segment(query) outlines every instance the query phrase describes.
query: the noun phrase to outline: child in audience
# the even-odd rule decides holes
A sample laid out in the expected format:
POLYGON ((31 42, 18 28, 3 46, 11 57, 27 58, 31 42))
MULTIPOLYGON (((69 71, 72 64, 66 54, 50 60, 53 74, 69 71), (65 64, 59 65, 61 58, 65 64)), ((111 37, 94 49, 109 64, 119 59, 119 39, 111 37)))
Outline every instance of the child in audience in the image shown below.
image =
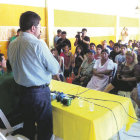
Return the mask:
POLYGON ((94 43, 90 43, 90 51, 95 54, 96 50, 96 45, 94 43))
POLYGON ((113 60, 114 63, 115 61, 115 57, 122 52, 120 52, 120 45, 117 43, 114 44, 114 49, 115 50, 111 51, 109 58, 113 60))
POLYGON ((75 77, 78 73, 78 71, 83 61, 84 57, 82 53, 82 48, 79 46, 77 46, 76 51, 74 57, 74 67, 73 65, 74 69, 74 71, 75 77))
POLYGON ((98 44, 100 45, 97 45, 96 50, 96 55, 95 53, 94 57, 96 60, 101 58, 102 45, 98 44))
POLYGON ((72 57, 73 57, 71 52, 69 52, 69 46, 66 44, 64 44, 64 52, 61 52, 60 57, 61 55, 64 59, 64 74, 65 78, 69 77, 71 73, 72 69, 72 57))
POLYGON ((125 54, 126 54, 127 49, 127 45, 123 44, 122 46, 121 44, 121 53, 119 54, 115 57, 115 62, 119 65, 123 63, 121 62, 125 62, 126 58, 125 54))
POLYGON ((52 48, 54 49, 51 49, 51 52, 56 59, 59 63, 60 67, 59 73, 57 75, 53 76, 53 79, 61 81, 64 81, 63 72, 63 60, 58 54, 58 52, 56 48, 52 48))
POLYGON ((109 42, 110 46, 107 47, 112 51, 114 47, 114 43, 111 39, 109 42))
POLYGON ((129 40, 128 43, 127 49, 128 51, 132 51, 133 50, 132 45, 132 40, 129 40))

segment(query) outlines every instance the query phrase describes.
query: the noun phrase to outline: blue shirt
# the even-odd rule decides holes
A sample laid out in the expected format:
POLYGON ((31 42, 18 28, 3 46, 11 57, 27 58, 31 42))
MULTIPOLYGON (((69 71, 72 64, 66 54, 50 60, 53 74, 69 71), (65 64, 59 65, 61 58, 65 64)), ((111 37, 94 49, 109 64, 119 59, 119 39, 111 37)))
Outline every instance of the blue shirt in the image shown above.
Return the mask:
POLYGON ((115 62, 118 62, 116 63, 121 64, 123 62, 125 62, 126 58, 126 56, 121 54, 118 54, 115 58, 115 62))
POLYGON ((49 84, 53 75, 58 74, 59 68, 59 64, 53 56, 47 46, 45 42, 38 39, 33 35, 29 33, 25 32, 24 32, 20 34, 20 36, 10 43, 10 45, 8 49, 8 58, 10 62, 12 69, 15 81, 20 85, 28 87, 33 86, 37 86, 45 84, 49 84))

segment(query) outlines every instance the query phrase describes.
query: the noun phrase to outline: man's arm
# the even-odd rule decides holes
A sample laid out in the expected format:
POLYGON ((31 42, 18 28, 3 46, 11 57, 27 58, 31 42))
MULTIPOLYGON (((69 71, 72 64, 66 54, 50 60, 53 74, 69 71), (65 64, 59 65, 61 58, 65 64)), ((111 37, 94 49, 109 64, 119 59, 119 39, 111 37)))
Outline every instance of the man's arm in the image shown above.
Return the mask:
POLYGON ((48 47, 45 42, 41 41, 40 41, 37 47, 37 49, 38 49, 36 53, 38 53, 38 55, 37 55, 41 61, 44 66, 47 70, 48 71, 53 75, 54 75, 58 74, 60 67, 58 62, 54 57, 50 51, 48 47))

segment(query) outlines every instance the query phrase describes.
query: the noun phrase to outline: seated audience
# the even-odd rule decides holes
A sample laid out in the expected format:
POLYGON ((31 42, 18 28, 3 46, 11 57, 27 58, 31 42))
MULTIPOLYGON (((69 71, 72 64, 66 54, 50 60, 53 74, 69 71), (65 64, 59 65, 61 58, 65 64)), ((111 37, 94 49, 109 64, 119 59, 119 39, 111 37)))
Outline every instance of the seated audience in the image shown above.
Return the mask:
POLYGON ((105 48, 103 51, 102 49, 101 55, 101 59, 97 60, 96 61, 94 66, 93 67, 93 75, 87 86, 87 88, 91 88, 91 89, 103 91, 106 86, 107 85, 109 81, 109 77, 111 73, 114 68, 114 64, 112 60, 108 58, 109 54, 109 53, 105 48))
POLYGON ((69 48, 70 51, 71 47, 71 43, 70 40, 66 38, 66 33, 64 30, 61 34, 61 38, 57 40, 56 46, 56 50, 57 49, 59 56, 62 51, 63 53, 63 48, 64 50, 63 46, 64 48, 64 43, 65 45, 66 43, 69 48))
POLYGON ((57 34, 54 39, 54 45, 56 48, 56 44, 59 38, 60 40, 62 31, 59 29, 57 30, 57 34))
POLYGON ((89 49, 87 52, 87 59, 83 61, 82 65, 81 66, 78 71, 78 74, 75 78, 72 83, 78 85, 80 85, 86 87, 88 82, 89 82, 92 76, 93 71, 93 67, 95 63, 94 55, 89 49))
POLYGON ((74 67, 73 65, 74 69, 74 72, 75 76, 78 75, 78 71, 84 59, 84 57, 82 53, 82 48, 79 46, 77 46, 76 51, 74 57, 74 67))
POLYGON ((125 55, 127 50, 127 46, 123 44, 122 46, 121 44, 121 53, 116 56, 115 58, 115 62, 119 65, 123 63, 124 61, 125 63, 126 56, 125 55))
POLYGON ((95 55, 96 49, 96 45, 94 43, 90 43, 90 49, 89 47, 90 51, 92 51, 95 55))
POLYGON ((51 49, 51 52, 58 62, 60 66, 60 69, 58 75, 53 76, 53 79, 61 81, 65 81, 64 80, 63 74, 64 76, 63 69, 63 62, 62 57, 59 56, 58 53, 57 49, 53 48, 55 49, 51 49))
POLYGON ((136 87, 136 78, 134 74, 134 67, 136 63, 137 65, 137 57, 135 53, 131 52, 127 52, 126 55, 126 61, 120 65, 118 65, 118 68, 117 73, 115 77, 111 83, 105 88, 104 92, 108 92, 115 88, 118 90, 118 94, 122 96, 129 97, 130 97, 130 92, 134 89, 132 88, 136 87))
POLYGON ((65 78, 70 76, 72 69, 72 59, 73 57, 71 52, 69 52, 69 46, 66 44, 65 43, 63 49, 64 47, 64 52, 61 52, 60 57, 61 55, 64 59, 64 74, 65 78))
POLYGON ((96 51, 96 55, 95 53, 94 57, 96 60, 101 58, 102 45, 100 43, 98 46, 97 44, 96 51))
POLYGON ((4 55, 5 54, 0 53, 0 76, 3 75, 4 75, 6 67, 6 61, 4 55))
POLYGON ((113 60, 114 63, 115 61, 115 57, 122 52, 120 52, 120 46, 117 42, 116 44, 115 42, 113 51, 111 51, 109 58, 113 60))

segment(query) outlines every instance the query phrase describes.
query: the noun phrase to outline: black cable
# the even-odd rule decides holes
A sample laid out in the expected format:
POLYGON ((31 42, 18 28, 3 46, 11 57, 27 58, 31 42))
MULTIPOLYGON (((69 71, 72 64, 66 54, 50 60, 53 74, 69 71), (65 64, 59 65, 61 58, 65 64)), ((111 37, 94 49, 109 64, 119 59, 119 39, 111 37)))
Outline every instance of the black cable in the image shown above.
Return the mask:
POLYGON ((107 101, 119 103, 123 108, 125 112, 129 117, 138 121, 140 121, 139 119, 135 118, 128 114, 125 108, 122 103, 118 101, 108 100, 103 99, 91 98, 87 98, 85 97, 83 98, 90 99, 103 101, 107 101))
MULTIPOLYGON (((131 118, 135 120, 140 121, 139 119, 135 118, 128 114, 125 108, 121 102, 117 101, 109 100, 101 99, 91 98, 87 98, 85 97, 83 98, 90 99, 103 101, 107 101, 119 103, 123 108, 126 114, 131 118)), ((76 95, 80 95, 84 93, 89 90, 90 90, 92 89, 88 89, 84 91, 73 96, 75 96, 79 97, 76 95)), ((70 95, 70 94, 69 93, 69 95, 70 95)))
POLYGON ((84 91, 76 94, 75 96, 80 95, 86 92, 87 91, 91 90, 92 89, 88 89, 84 91))
POLYGON ((117 129, 119 140, 120 140, 119 130, 117 120, 115 115, 112 109, 108 108, 109 107, 104 106, 91 102, 87 100, 82 98, 83 97, 79 97, 85 101, 90 102, 88 103, 93 103, 93 104, 104 108, 107 109, 112 112, 113 116, 114 117, 117 129))

